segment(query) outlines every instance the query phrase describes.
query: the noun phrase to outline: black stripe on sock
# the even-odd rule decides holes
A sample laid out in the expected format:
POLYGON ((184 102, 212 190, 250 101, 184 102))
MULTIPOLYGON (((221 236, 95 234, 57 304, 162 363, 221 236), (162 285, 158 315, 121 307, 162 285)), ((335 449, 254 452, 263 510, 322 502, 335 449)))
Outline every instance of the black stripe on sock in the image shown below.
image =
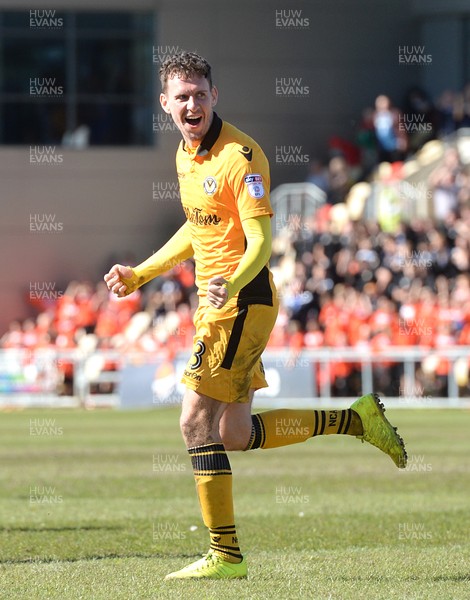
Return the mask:
POLYGON ((250 449, 255 449, 253 446, 255 439, 255 429, 253 423, 253 418, 252 420, 252 425, 250 437, 249 441, 245 449, 245 451, 252 450, 250 449))
POLYGON ((314 416, 315 424, 314 431, 312 437, 315 437, 317 434, 319 419, 317 410, 314 410, 314 416))
POLYGON ((241 337, 245 320, 248 313, 248 306, 240 309, 235 319, 230 337, 224 358, 220 367, 229 370, 231 367, 240 342, 241 337))
POLYGON ((241 559, 241 552, 240 548, 236 547, 235 548, 211 543, 210 548, 215 551, 226 554, 231 556, 238 557, 239 554, 241 559))
POLYGON ((345 419, 346 415, 346 411, 344 410, 342 411, 341 412, 341 417, 339 426, 338 430, 338 434, 340 434, 342 433, 342 429, 345 419))
POLYGON ((232 526, 224 526, 212 528, 209 529, 210 533, 222 533, 235 534, 236 530, 235 525, 230 525, 232 526))
POLYGON ((242 557, 240 550, 238 553, 228 551, 225 546, 219 547, 215 547, 211 543, 210 548, 220 553, 223 553, 238 559, 243 559, 243 555, 242 557))
POLYGON ((223 444, 210 444, 208 445, 191 448, 187 449, 191 457, 192 466, 195 474, 202 475, 206 472, 212 472, 210 474, 231 474, 231 469, 230 464, 223 444), (220 471, 225 471, 225 473, 220 473, 220 471))
POLYGON ((326 424, 326 412, 324 411, 320 411, 321 413, 321 428, 319 434, 319 435, 323 435, 324 433, 325 428, 326 424))
POLYGON ((266 441, 266 433, 263 419, 262 419, 261 415, 257 415, 259 420, 261 431, 261 440, 260 447, 263 447, 266 441))
POLYGON ((210 545, 216 549, 226 549, 234 551, 240 551, 240 549, 238 545, 234 546, 230 545, 224 545, 219 543, 212 540, 210 545))
POLYGON ((231 470, 219 470, 215 471, 207 470, 193 470, 193 474, 196 476, 217 476, 228 475, 232 475, 232 474, 231 470))
POLYGON ((345 434, 347 434, 350 426, 352 417, 352 413, 351 409, 349 409, 346 411, 348 415, 347 421, 343 432, 345 434))
POLYGON ((262 430, 263 426, 262 420, 258 414, 254 414, 252 417, 252 432, 250 440, 247 449, 255 449, 260 448, 262 444, 263 438, 262 430))

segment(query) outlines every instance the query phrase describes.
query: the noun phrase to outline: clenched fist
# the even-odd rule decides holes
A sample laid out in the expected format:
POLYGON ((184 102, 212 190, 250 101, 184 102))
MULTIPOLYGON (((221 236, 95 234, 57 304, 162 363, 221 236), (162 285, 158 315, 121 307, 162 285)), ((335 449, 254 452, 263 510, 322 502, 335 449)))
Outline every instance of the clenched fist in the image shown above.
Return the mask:
POLYGON ((228 300, 227 280, 222 277, 218 276, 210 279, 208 284, 207 297, 210 304, 214 307, 219 309, 223 307, 228 300))
POLYGON ((116 263, 104 277, 104 281, 106 282, 108 289, 114 293, 119 297, 123 297, 135 290, 130 289, 130 282, 125 283, 124 279, 130 280, 134 275, 132 268, 117 264, 116 263))

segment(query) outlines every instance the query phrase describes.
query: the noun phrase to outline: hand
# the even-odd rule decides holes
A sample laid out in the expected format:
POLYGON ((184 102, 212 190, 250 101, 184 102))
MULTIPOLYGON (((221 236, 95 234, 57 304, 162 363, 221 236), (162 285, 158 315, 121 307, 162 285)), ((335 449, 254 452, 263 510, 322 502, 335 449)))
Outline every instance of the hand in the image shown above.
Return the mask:
POLYGON ((210 304, 214 307, 219 309, 223 307, 228 300, 228 292, 227 287, 228 281, 222 277, 218 276, 210 279, 208 284, 207 297, 210 304))
POLYGON ((133 270, 129 267, 117 264, 116 263, 104 277, 104 281, 106 282, 108 289, 114 293, 119 297, 123 297, 130 293, 126 284, 122 280, 122 278, 130 279, 133 275, 133 270))

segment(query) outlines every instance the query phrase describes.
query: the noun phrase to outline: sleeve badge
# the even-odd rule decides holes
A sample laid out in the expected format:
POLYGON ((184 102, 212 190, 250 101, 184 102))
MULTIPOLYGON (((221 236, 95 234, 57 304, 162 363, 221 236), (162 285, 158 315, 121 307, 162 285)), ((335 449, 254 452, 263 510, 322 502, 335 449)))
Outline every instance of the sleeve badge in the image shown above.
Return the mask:
POLYGON ((248 192, 250 196, 256 199, 260 199, 264 197, 264 193, 263 180, 262 176, 259 174, 251 174, 245 176, 244 180, 247 187, 248 192))

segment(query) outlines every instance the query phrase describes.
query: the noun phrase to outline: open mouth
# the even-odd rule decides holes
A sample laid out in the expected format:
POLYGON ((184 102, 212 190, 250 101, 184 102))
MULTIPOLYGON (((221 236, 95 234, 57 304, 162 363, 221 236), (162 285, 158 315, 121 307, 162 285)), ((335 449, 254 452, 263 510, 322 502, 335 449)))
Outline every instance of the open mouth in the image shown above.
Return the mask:
POLYGON ((197 116, 199 117, 186 117, 185 122, 192 126, 195 126, 199 125, 202 120, 202 116, 197 116))

